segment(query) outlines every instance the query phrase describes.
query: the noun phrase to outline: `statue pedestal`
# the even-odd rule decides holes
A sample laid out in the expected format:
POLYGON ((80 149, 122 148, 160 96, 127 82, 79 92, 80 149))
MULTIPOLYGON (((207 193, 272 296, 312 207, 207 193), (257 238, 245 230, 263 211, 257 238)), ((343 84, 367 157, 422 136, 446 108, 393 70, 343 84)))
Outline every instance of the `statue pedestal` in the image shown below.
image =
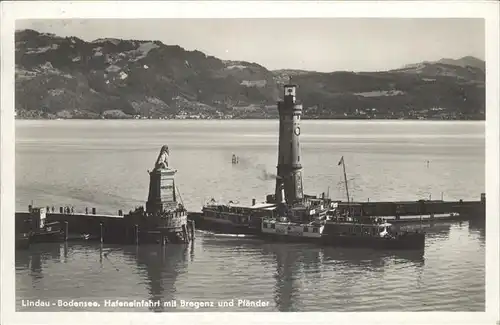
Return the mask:
POLYGON ((148 200, 146 204, 146 213, 153 213, 153 214, 175 209, 177 206, 175 180, 175 174, 178 170, 166 168, 156 169, 150 172, 150 183, 148 200))

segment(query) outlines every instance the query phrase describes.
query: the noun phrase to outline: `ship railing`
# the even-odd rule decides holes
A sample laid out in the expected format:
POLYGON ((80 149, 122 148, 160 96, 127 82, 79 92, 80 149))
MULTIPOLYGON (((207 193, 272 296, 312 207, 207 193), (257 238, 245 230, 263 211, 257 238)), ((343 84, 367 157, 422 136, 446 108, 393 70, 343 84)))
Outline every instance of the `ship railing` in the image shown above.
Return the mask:
POLYGON ((209 206, 205 206, 202 210, 211 211, 217 213, 221 213, 235 215, 246 215, 251 213, 255 210, 249 209, 251 208, 239 207, 233 207, 221 205, 211 205, 209 206))
POLYGON ((235 202, 231 201, 227 202, 224 202, 224 203, 214 199, 215 198, 211 198, 211 199, 207 201, 202 205, 205 207, 212 207, 223 206, 227 206, 235 202))

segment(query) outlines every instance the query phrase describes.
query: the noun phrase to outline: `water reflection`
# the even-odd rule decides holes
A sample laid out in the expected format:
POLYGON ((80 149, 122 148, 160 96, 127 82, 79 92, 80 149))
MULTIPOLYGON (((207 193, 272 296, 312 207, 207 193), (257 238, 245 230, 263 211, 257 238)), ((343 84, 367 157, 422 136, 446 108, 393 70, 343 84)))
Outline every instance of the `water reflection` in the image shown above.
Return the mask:
MULTIPOLYGON (((128 264, 123 264, 122 256, 135 262, 149 296, 142 299, 156 301, 167 301, 175 299, 176 290, 175 285, 178 274, 187 268, 187 261, 189 253, 193 256, 193 245, 168 245, 163 247, 159 245, 121 246, 104 246, 100 244, 86 243, 82 244, 76 243, 51 243, 33 245, 27 250, 17 250, 15 256, 16 270, 27 274, 31 280, 33 288, 43 287, 47 284, 40 284, 44 277, 44 268, 51 269, 53 263, 68 263, 68 257, 77 254, 89 258, 83 267, 99 261, 99 268, 103 270, 112 268, 119 272, 128 264)), ((164 311, 163 304, 157 307, 150 307, 150 311, 164 311)), ((72 262, 68 266, 68 272, 71 272, 72 262)))
MULTIPOLYGON (((275 268, 272 272, 274 281, 273 288, 273 297, 276 309, 280 311, 298 311, 310 309, 309 302, 317 299, 318 291, 328 294, 330 300, 333 296, 338 295, 338 299, 345 299, 345 296, 355 295, 355 289, 359 284, 367 279, 371 283, 373 274, 385 272, 396 264, 404 265, 403 268, 413 268, 417 276, 421 275, 425 262, 424 251, 386 250, 376 250, 352 248, 352 249, 323 246, 312 244, 301 244, 266 242, 256 238, 236 238, 220 235, 205 235, 203 239, 203 244, 219 250, 230 249, 236 255, 244 254, 250 252, 258 254, 267 265, 271 264, 275 268), (341 286, 341 293, 337 294, 333 288, 341 286), (325 285, 332 288, 332 293, 325 289, 325 285)), ((434 232, 449 232, 450 225, 434 228, 434 232)))
POLYGON ((44 278, 43 266, 46 261, 51 260, 61 260, 60 244, 41 244, 33 245, 30 249, 26 250, 16 250, 15 257, 16 269, 23 269, 28 270, 31 277, 34 285, 42 279, 44 278))
POLYGON ((276 244, 270 244, 262 246, 262 255, 273 255, 276 262, 274 277, 276 282, 274 290, 274 299, 276 306, 279 311, 296 311, 300 310, 300 282, 298 281, 299 272, 301 274, 304 263, 319 263, 320 259, 318 251, 313 248, 302 246, 302 252, 296 245, 276 244))
POLYGON ((393 262, 410 263, 415 266, 423 266, 425 261, 423 250, 382 250, 338 248, 330 247, 326 247, 323 249, 325 261, 332 261, 336 264, 348 267, 355 267, 362 270, 371 271, 375 269, 383 270, 389 263, 393 262))
POLYGON ((485 220, 481 220, 475 219, 477 220, 473 220, 469 221, 468 226, 469 233, 478 234, 479 234, 479 238, 484 244, 485 240, 486 230, 485 220))
POLYGON ((187 267, 188 252, 193 256, 192 248, 193 244, 188 245, 166 245, 168 246, 154 245, 126 246, 123 248, 124 254, 132 257, 137 260, 137 265, 144 274, 146 280, 146 284, 150 296, 147 298, 153 301, 161 301, 160 306, 149 307, 150 310, 156 312, 165 311, 165 307, 163 306, 163 302, 171 301, 175 299, 176 288, 175 285, 179 273, 184 271, 187 267))
MULTIPOLYGON (((198 233, 194 245, 170 245, 114 246, 95 244, 38 244, 25 251, 16 251, 16 265, 19 277, 18 284, 24 290, 23 297, 56 297, 60 296, 106 298, 110 291, 118 297, 157 300, 164 302, 174 300, 177 296, 196 297, 206 297, 208 293, 214 300, 237 296, 247 293, 250 298, 270 300, 271 307, 262 311, 344 310, 361 306, 389 304, 393 308, 393 302, 406 297, 405 289, 412 280, 416 289, 428 290, 430 281, 429 269, 436 268, 436 256, 442 254, 442 245, 456 245, 448 240, 442 240, 441 236, 448 237, 452 228, 452 238, 461 240, 457 232, 465 232, 465 238, 478 236, 468 236, 465 221, 462 226, 458 223, 438 223, 424 228, 429 237, 424 259, 424 251, 385 251, 328 247, 310 244, 273 243, 254 238, 236 238, 198 233), (73 280, 59 281, 64 274, 73 274, 73 280), (380 293, 380 283, 384 283, 386 298, 380 293), (211 269, 220 269, 220 273, 207 271, 211 269)), ((179 310, 161 305, 148 309, 155 312, 179 310)), ((468 224, 469 232, 478 232, 473 225, 468 224)), ((442 282, 446 284, 451 280, 447 279, 442 282)))
MULTIPOLYGON (((396 263, 405 263, 421 270, 424 264, 424 251, 382 251, 366 249, 347 249, 343 248, 310 246, 302 244, 275 244, 264 244, 261 248, 262 255, 270 255, 274 257, 276 270, 274 274, 275 283, 274 296, 276 307, 279 311, 295 311, 304 310, 304 299, 300 299, 300 295, 314 294, 314 288, 311 293, 304 289, 304 281, 314 280, 316 278, 320 278, 333 268, 337 270, 338 278, 332 279, 343 283, 344 289, 348 291, 369 272, 384 272, 386 265, 391 262, 396 263), (349 272, 349 276, 345 276, 345 272, 349 272)), ((315 283, 310 283, 313 288, 315 283)))

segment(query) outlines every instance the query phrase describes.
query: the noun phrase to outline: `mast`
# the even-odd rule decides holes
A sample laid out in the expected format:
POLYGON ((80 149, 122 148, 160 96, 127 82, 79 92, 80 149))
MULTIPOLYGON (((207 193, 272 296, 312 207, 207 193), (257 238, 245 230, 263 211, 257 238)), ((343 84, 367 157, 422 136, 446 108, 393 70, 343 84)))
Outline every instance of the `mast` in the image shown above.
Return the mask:
POLYGON ((339 164, 341 163, 343 167, 343 171, 345 184, 347 197, 348 209, 350 215, 351 210, 350 209, 350 199, 348 187, 348 183, 347 179, 345 165, 344 158, 343 155, 339 164))

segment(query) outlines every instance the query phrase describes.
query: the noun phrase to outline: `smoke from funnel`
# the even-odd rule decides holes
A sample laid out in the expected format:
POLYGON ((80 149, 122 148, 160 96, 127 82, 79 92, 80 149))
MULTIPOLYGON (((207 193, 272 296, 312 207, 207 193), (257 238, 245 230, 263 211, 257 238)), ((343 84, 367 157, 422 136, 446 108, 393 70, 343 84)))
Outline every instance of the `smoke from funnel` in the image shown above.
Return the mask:
POLYGON ((277 175, 268 171, 264 165, 257 165, 257 166, 261 171, 262 174, 258 178, 262 180, 275 180, 277 177, 277 175))
POLYGON ((266 181, 272 180, 274 181, 277 177, 277 175, 268 171, 265 165, 261 164, 255 164, 252 160, 251 158, 245 157, 239 157, 239 162, 237 166, 241 168, 250 169, 254 169, 256 172, 256 177, 261 180, 266 181))

